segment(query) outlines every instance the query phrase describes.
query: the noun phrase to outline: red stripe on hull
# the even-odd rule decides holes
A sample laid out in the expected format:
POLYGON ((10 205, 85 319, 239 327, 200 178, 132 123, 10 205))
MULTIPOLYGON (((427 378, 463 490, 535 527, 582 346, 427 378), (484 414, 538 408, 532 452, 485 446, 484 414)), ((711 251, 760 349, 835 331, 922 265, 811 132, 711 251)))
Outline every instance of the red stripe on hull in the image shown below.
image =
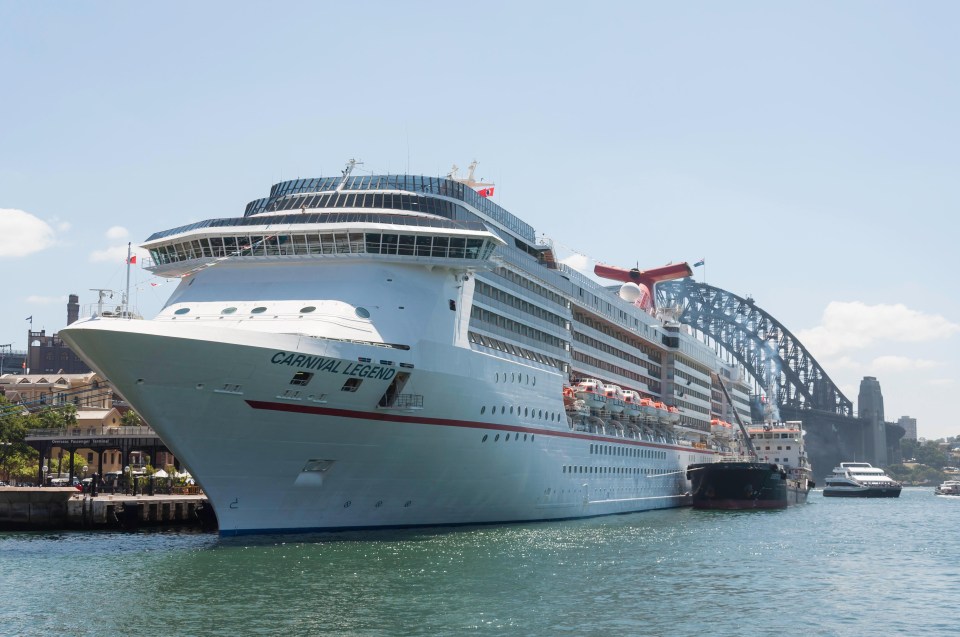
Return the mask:
POLYGON ((656 449, 705 453, 711 453, 706 450, 679 447, 646 441, 623 439, 612 440, 608 437, 520 426, 498 424, 494 423, 382 413, 303 405, 278 403, 253 400, 246 400, 247 404, 254 409, 328 416, 378 421, 491 430, 524 433, 587 440, 608 443, 615 442, 619 444, 656 449))

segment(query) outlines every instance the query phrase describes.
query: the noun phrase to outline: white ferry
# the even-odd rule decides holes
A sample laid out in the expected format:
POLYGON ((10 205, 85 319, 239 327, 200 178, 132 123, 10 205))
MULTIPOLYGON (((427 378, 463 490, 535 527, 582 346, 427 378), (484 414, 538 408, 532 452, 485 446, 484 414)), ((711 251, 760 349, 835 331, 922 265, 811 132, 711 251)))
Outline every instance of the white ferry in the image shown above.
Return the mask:
POLYGON ((823 491, 824 497, 862 497, 866 498, 889 497, 899 497, 902 489, 902 485, 885 474, 884 469, 873 467, 870 463, 856 462, 842 462, 839 467, 834 468, 833 473, 825 479, 825 485, 823 491))
MULTIPOLYGON (((202 486, 216 512, 221 534, 512 522, 586 517, 689 505, 690 484, 684 476, 688 463, 713 461, 719 452, 710 443, 713 376, 738 373, 716 358, 714 351, 653 307, 653 284, 664 278, 691 275, 686 263, 648 271, 605 268, 601 273, 627 282, 608 288, 559 263, 549 242, 537 239, 531 227, 486 197, 494 188, 468 178, 401 175, 354 176, 352 161, 340 177, 291 180, 274 185, 268 197, 251 202, 242 217, 210 219, 157 232, 143 244, 151 256, 146 268, 161 277, 182 279, 164 308, 151 320, 97 316, 73 324, 59 334, 144 417, 202 486)), ((747 388, 734 407, 748 413, 747 388)))

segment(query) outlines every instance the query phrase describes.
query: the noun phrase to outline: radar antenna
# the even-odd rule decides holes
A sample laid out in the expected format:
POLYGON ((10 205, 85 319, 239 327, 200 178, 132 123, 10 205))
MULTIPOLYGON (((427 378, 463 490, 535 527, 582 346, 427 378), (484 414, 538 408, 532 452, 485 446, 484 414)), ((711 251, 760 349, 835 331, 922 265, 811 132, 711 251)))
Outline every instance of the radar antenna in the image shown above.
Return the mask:
POLYGON ((363 165, 363 162, 352 158, 347 162, 346 168, 342 172, 343 176, 341 181, 335 190, 339 191, 343 189, 346 183, 352 172, 357 165, 363 165))

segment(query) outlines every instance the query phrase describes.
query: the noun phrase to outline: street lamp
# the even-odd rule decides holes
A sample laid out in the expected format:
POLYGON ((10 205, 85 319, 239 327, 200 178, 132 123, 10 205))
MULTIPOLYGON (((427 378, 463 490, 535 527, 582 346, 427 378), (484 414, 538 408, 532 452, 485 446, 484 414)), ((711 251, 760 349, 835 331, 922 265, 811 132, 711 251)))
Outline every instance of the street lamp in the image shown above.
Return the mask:
POLYGON ((86 478, 88 469, 88 465, 83 465, 82 470, 83 477, 81 481, 81 486, 83 491, 87 490, 86 489, 86 483, 85 485, 84 481, 86 478))
POLYGON ((42 467, 42 475, 43 475, 41 487, 47 486, 46 485, 46 475, 48 471, 48 467, 45 463, 42 467))
POLYGON ((123 470, 126 477, 125 481, 128 487, 130 487, 132 493, 132 473, 131 468, 128 464, 123 470))

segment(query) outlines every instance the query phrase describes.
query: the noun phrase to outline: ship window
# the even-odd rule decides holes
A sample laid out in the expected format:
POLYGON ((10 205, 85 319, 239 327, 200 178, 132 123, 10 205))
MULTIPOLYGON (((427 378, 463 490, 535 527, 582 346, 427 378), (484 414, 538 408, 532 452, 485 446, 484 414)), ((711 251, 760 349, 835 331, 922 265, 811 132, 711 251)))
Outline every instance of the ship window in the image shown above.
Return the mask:
POLYGON ((496 434, 494 439, 495 443, 497 441, 499 441, 500 435, 498 434, 496 434))
POLYGON ((294 385, 305 386, 309 383, 313 376, 313 373, 303 372, 302 371, 295 374, 290 382, 290 384, 294 385))
POLYGON ((180 308, 175 311, 174 314, 178 315, 182 315, 186 314, 190 312, 190 308, 180 308))
POLYGON ((252 314, 259 314, 264 312, 268 309, 267 308, 263 306, 254 307, 251 311, 252 314))
POLYGON ((432 236, 416 236, 416 256, 430 256, 432 236))
POLYGON ((355 308, 355 313, 358 317, 366 319, 370 317, 370 312, 366 308, 360 307, 355 308))
POLYGON ((488 435, 486 434, 485 433, 482 439, 482 442, 486 442, 488 438, 488 435))
POLYGON ((341 388, 341 391, 350 392, 356 392, 362 382, 362 379, 356 378, 349 378, 344 384, 341 388))
POLYGON ((312 306, 308 306, 300 309, 300 313, 310 313, 315 311, 316 307, 312 306))
POLYGON ((238 310, 237 309, 236 307, 228 307, 221 310, 221 314, 225 315, 229 315, 234 313, 238 310))
POLYGON ((484 414, 487 407, 483 406, 481 408, 481 414, 484 414))

